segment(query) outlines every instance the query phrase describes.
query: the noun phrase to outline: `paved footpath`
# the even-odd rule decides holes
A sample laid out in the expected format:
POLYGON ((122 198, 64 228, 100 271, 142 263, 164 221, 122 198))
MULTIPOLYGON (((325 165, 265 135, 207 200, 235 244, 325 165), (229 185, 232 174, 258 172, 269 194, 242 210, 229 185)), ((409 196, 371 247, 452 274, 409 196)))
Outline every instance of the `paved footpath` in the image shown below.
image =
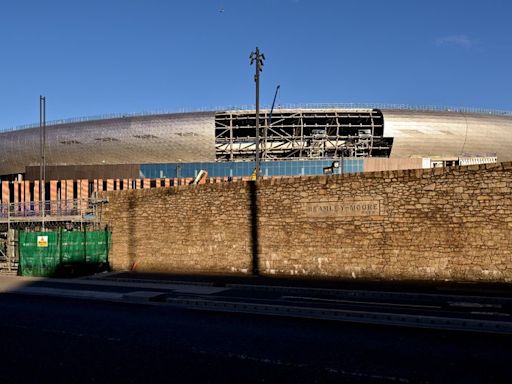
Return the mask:
POLYGON ((405 327, 505 334, 512 334, 512 298, 497 289, 492 290, 488 287, 480 291, 474 288, 463 292, 446 290, 437 291, 423 287, 407 291, 384 285, 383 288, 395 288, 387 290, 378 290, 377 284, 363 286, 353 289, 334 288, 323 282, 319 285, 296 281, 292 283, 281 280, 224 277, 223 282, 218 277, 206 276, 191 278, 175 276, 157 276, 121 273, 117 274, 106 274, 78 279, 56 279, 0 276, 0 292, 22 295, 63 297, 67 298, 129 303, 142 303, 150 305, 165 305, 203 311, 297 318, 405 327))

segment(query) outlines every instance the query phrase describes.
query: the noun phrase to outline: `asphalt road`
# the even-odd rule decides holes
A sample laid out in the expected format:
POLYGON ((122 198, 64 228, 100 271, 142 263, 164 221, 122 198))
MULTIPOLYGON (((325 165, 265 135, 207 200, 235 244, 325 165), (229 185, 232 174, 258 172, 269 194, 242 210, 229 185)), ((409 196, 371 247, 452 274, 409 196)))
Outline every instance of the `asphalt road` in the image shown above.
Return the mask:
POLYGON ((178 308, 162 304, 118 303, 5 293, 0 295, 0 322, 3 332, 0 347, 0 383, 86 383, 235 382, 239 383, 264 382, 362 382, 457 382, 511 382, 512 337, 503 335, 417 329, 230 313, 208 312, 178 308))

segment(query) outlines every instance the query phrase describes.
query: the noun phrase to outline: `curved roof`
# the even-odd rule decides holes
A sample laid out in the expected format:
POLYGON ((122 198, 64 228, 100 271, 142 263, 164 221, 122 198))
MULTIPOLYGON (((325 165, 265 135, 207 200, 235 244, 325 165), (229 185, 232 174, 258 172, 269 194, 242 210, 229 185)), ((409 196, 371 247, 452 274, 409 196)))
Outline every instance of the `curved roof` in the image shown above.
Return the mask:
MULTIPOLYGON (((204 112, 119 118, 52 125, 46 126, 46 162, 50 165, 126 164, 146 163, 215 161, 214 112, 204 112)), ((38 127, 0 133, 0 174, 23 173, 26 165, 36 165, 40 163, 40 131, 38 127)))
POLYGON ((485 155, 496 154, 498 161, 512 161, 512 116, 477 113, 457 112, 384 110, 384 135, 394 137, 391 157, 401 158, 406 157, 448 157, 485 155))
MULTIPOLYGON (((108 118, 78 119, 78 121, 47 125, 47 164, 62 165, 165 163, 170 162, 215 162, 215 112, 192 112, 188 113, 168 113, 108 118)), ((479 113, 460 109, 456 111, 434 110, 391 107, 382 109, 384 120, 384 137, 394 137, 391 157, 452 157, 496 153, 499 161, 511 161, 512 155, 512 113, 500 111, 490 111, 479 113)), ((39 164, 40 135, 38 126, 10 131, 0 132, 0 175, 24 172, 25 166, 39 164)), ((324 105, 317 109, 347 109, 348 105, 344 107, 324 105)), ((297 110, 309 110, 315 108, 300 108, 297 110)), ((365 107, 375 107, 380 105, 368 105, 365 107)))

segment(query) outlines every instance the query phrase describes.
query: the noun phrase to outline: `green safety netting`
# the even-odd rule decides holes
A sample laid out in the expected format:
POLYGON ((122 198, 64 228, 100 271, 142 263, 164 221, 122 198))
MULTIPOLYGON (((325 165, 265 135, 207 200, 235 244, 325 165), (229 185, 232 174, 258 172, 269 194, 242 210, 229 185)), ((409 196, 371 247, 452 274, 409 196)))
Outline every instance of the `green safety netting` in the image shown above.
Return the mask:
POLYGON ((108 256, 110 245, 111 233, 107 231, 60 231, 58 232, 19 232, 19 238, 20 274, 24 276, 36 276, 51 277, 66 269, 94 270, 95 267, 108 267, 108 256))
POLYGON ((106 231, 101 232, 86 232, 85 255, 85 259, 86 263, 108 263, 108 255, 110 240, 110 232, 106 231))

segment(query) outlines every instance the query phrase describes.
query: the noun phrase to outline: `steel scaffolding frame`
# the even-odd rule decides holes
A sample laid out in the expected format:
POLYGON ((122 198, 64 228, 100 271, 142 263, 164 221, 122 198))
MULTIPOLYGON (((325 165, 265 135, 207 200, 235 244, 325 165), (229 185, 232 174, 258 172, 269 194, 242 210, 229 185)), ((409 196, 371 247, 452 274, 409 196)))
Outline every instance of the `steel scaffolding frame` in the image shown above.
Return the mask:
POLYGON ((103 205, 109 201, 93 197, 92 198, 37 202, 32 201, 28 202, 0 204, 0 274, 16 272, 19 261, 17 249, 17 230, 41 231, 46 229, 53 230, 57 228, 76 229, 85 230, 83 228, 98 229, 102 226, 101 218, 103 205), (45 216, 41 215, 44 206, 45 216))
MULTIPOLYGON (((389 157, 391 150, 393 139, 384 137, 384 122, 382 112, 377 109, 354 109, 296 110, 278 109, 273 112, 272 119, 269 125, 269 110, 261 110, 260 115, 263 133, 260 140, 261 156, 263 160, 290 159, 317 159, 351 157, 389 157)), ((228 111, 215 113, 215 129, 216 159, 222 161, 251 160, 255 159, 256 143, 255 111, 228 111)))

